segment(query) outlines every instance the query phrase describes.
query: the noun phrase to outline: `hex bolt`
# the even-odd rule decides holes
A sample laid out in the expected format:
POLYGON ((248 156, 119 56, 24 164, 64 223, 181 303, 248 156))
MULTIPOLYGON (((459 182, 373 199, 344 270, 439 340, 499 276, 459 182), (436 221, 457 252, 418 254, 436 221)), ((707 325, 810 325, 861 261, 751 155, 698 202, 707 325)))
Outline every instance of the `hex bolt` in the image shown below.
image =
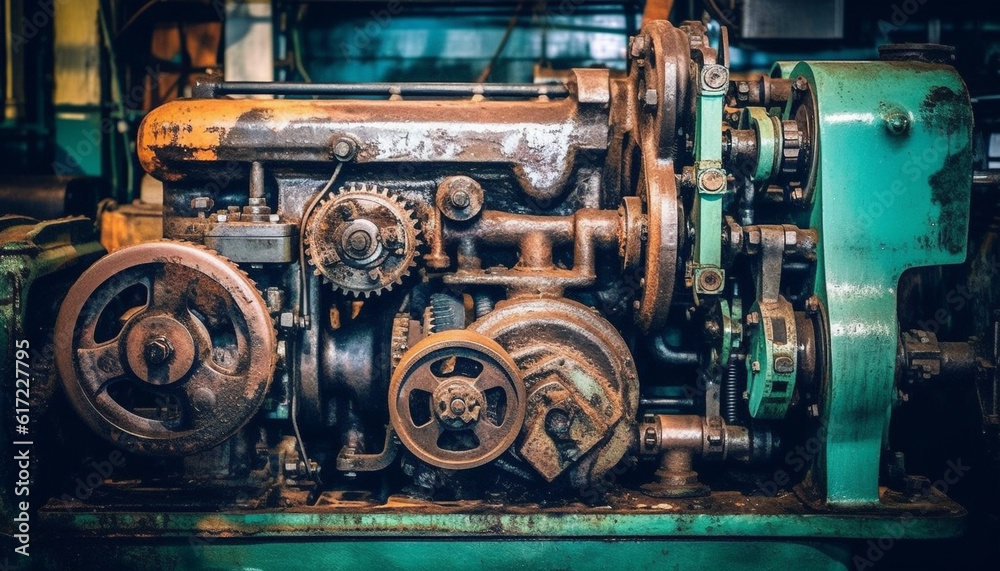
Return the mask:
POLYGON ((717 169, 710 169, 702 172, 699 176, 699 186, 707 192, 718 192, 724 189, 727 181, 727 178, 723 172, 717 169))
POLYGON ((342 138, 334 145, 333 154, 336 159, 342 162, 346 162, 354 158, 356 151, 356 143, 350 139, 342 138))
POLYGON ((148 364, 153 365, 158 365, 164 363, 172 355, 173 349, 168 340, 162 336, 157 336, 147 342, 144 349, 144 355, 148 364))
POLYGON ((751 364, 751 368, 752 372, 757 373, 761 372, 761 366, 760 362, 755 360, 751 364))
POLYGON ((651 107, 656 107, 658 104, 658 95, 656 89, 652 88, 648 88, 643 92, 641 100, 644 106, 651 107))
POLYGON ((191 200, 190 205, 191 209, 198 211, 206 211, 211 210, 214 206, 214 202, 211 198, 207 197, 196 197, 191 200))
POLYGON ((709 65, 704 68, 702 78, 705 87, 714 90, 722 89, 727 86, 729 78, 728 70, 724 66, 718 65, 709 65))
POLYGON ((649 35, 642 34, 630 38, 629 42, 630 56, 637 59, 645 57, 646 54, 649 48, 649 35))

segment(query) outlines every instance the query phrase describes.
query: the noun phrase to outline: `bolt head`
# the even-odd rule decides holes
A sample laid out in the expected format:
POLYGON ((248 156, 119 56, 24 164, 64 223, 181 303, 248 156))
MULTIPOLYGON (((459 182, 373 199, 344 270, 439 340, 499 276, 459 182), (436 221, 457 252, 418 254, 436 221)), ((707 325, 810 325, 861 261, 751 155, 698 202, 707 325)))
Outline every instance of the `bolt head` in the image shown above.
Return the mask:
POLYGON ((719 192, 725 188, 727 180, 726 174, 717 169, 712 169, 702 172, 699 176, 699 184, 705 191, 712 192, 719 192))
POLYGON ((357 230, 348 237, 348 245, 351 250, 356 253, 365 253, 371 245, 371 237, 368 233, 361 230, 357 230))
POLYGON ((158 365, 163 363, 168 360, 171 355, 173 350, 166 338, 162 337, 157 337, 148 341, 144 349, 144 356, 147 363, 151 365, 158 365))
POLYGON ((724 66, 718 65, 709 65, 711 66, 706 66, 703 72, 703 81, 705 86, 711 89, 716 90, 726 87, 729 79, 729 75, 728 71, 724 66))
POLYGON ((214 201, 208 197, 196 197, 191 200, 190 205, 193 210, 197 210, 206 211, 212 209, 214 205, 214 201))
POLYGON ((356 146, 354 142, 345 138, 346 139, 341 139, 334 145, 333 152, 334 157, 341 161, 347 161, 353 158, 356 151, 356 146))
POLYGON ((630 53, 631 57, 636 58, 644 58, 649 48, 649 36, 642 34, 630 38, 629 43, 630 53))
POLYGON ((471 202, 471 198, 467 191, 463 190, 457 190, 451 194, 450 198, 451 204, 457 208, 462 209, 468 207, 471 202))
POLYGON ((649 107, 653 107, 657 106, 658 102, 658 95, 656 89, 652 88, 647 88, 642 95, 641 101, 644 105, 649 107))

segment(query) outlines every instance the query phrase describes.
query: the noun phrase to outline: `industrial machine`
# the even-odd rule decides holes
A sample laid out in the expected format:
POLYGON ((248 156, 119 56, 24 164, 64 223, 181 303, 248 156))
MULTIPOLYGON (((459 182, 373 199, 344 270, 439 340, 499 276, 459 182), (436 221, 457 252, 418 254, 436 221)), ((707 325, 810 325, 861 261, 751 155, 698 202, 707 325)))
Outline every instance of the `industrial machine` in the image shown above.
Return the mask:
POLYGON ((768 76, 729 77, 727 29, 651 20, 629 42, 627 73, 575 68, 562 83, 319 84, 201 81, 192 97, 164 104, 145 117, 137 140, 141 165, 163 184, 163 238, 102 255, 87 221, 3 218, 4 423, 14 440, 3 443, 3 479, 28 471, 31 496, 2 488, 4 522, 16 522, 12 535, 59 543, 48 564, 89 566, 110 558, 150 566, 267 568, 290 559, 343 567, 352 564, 476 567, 573 556, 574 568, 622 557, 638 568, 663 560, 664 552, 703 564, 736 559, 750 566, 872 564, 899 538, 949 538, 963 532, 965 510, 947 497, 947 487, 963 475, 961 460, 928 474, 913 474, 891 422, 913 394, 940 384, 960 385, 980 397, 984 442, 996 442, 997 307, 991 294, 993 239, 978 237, 955 283, 980 284, 964 301, 976 317, 957 325, 948 305, 932 308, 942 266, 965 262, 969 247, 974 145, 971 100, 944 46, 889 46, 879 62, 778 62, 768 76), (852 552, 853 539, 874 540, 881 551, 852 552), (30 531, 17 529, 21 511, 30 512, 30 531))

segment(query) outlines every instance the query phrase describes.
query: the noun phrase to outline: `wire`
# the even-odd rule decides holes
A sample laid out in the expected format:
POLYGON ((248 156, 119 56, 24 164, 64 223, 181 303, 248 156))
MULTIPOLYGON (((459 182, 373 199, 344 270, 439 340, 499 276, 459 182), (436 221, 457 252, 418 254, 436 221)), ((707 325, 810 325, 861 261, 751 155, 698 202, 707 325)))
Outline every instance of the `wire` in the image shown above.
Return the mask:
POLYGON ((723 25, 734 29, 737 27, 734 21, 725 15, 725 13, 714 0, 703 0, 708 7, 720 21, 723 25))
POLYGON ((296 69, 304 81, 308 83, 314 82, 311 77, 305 69, 302 58, 301 24, 308 9, 308 5, 302 4, 299 8, 294 26, 292 27, 291 36, 293 47, 293 60, 296 69))
POLYGON ((149 0, 132 15, 115 34, 115 39, 117 39, 130 27, 150 8, 162 0, 149 0))
MULTIPOLYGON (((98 18, 102 36, 108 56, 112 87, 115 91, 114 98, 120 121, 127 121, 127 116, 124 103, 125 98, 122 83, 122 79, 118 72, 117 57, 113 44, 110 28, 107 19, 108 11, 104 2, 100 2, 98 8, 98 18)), ((127 130, 121 133, 124 146, 125 162, 127 199, 132 199, 134 173, 131 155, 131 140, 127 130)), ((117 183, 118 173, 117 161, 112 147, 111 151, 112 169, 112 180, 117 183)), ((118 192, 117 184, 114 192, 118 192)))
POLYGON ((308 319, 310 311, 309 304, 309 296, 307 292, 307 278, 304 240, 306 229, 306 224, 309 216, 319 202, 326 194, 333 185, 339 175, 344 163, 338 162, 330 178, 322 189, 316 193, 302 214, 300 222, 299 243, 300 285, 299 283, 299 308, 304 320, 308 319))
MULTIPOLYGON (((299 299, 299 306, 304 318, 309 316, 309 296, 307 291, 307 279, 304 240, 306 224, 309 216, 319 202, 332 186, 339 175, 344 163, 338 162, 330 178, 321 190, 317 192, 302 214, 300 222, 299 257, 300 270, 299 299)), ((301 379, 301 371, 296 363, 291 389, 291 409, 290 414, 293 428, 301 457, 308 475, 317 484, 309 495, 307 503, 311 505, 317 500, 322 486, 322 481, 318 474, 314 473, 298 424, 298 392, 301 379)))
POLYGON ((498 46, 487 65, 475 81, 475 83, 485 83, 492 72, 494 67, 505 48, 520 17, 523 5, 523 0, 517 4, 513 14, 509 20, 505 31, 498 46))

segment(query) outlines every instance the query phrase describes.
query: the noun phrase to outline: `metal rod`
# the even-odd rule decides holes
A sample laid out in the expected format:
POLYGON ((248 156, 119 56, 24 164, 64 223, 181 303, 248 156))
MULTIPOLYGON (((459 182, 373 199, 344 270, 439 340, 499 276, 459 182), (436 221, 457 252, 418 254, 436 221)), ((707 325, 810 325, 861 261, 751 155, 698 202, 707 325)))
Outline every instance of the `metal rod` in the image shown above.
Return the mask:
POLYGON ((395 95, 406 96, 469 97, 476 95, 499 97, 536 97, 541 96, 564 97, 569 94, 567 87, 561 84, 539 84, 529 83, 513 84, 435 83, 303 83, 281 82, 206 82, 196 84, 195 97, 211 98, 226 95, 291 95, 314 96, 388 96, 395 95))
POLYGON ((973 176, 973 186, 996 187, 1000 187, 1000 170, 988 170, 984 171, 974 171, 973 176))
POLYGON ((640 406, 647 407, 680 408, 693 408, 695 405, 693 398, 680 398, 658 397, 652 397, 648 398, 640 398, 640 406))

